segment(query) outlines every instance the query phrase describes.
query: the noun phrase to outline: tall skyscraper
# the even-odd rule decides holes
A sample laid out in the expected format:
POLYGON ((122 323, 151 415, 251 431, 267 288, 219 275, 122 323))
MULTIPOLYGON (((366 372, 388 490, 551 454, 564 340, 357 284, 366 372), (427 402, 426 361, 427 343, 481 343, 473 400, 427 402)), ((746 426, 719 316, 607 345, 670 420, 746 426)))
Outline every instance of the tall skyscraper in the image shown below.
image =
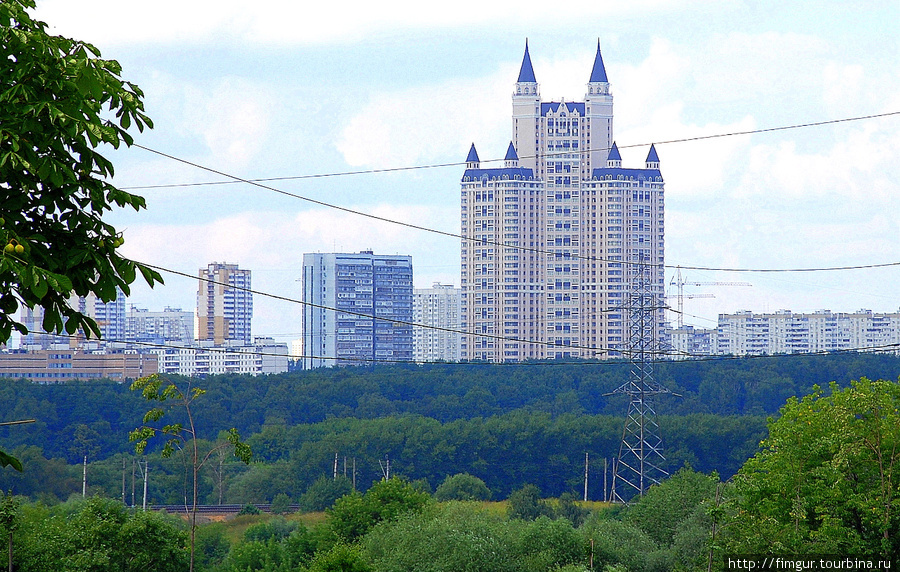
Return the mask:
POLYGON ((455 362, 460 360, 461 324, 461 289, 436 282, 432 288, 414 289, 414 316, 413 320, 416 325, 413 329, 414 339, 414 359, 418 362, 448 361, 455 362))
POLYGON ((210 340, 219 346, 227 340, 237 340, 248 344, 252 342, 251 327, 253 308, 251 291, 251 271, 246 269, 240 269, 237 265, 214 262, 199 270, 199 284, 196 315, 197 323, 196 331, 199 341, 210 340))
POLYGON ((411 361, 413 357, 413 282, 412 257, 403 255, 376 255, 371 251, 364 251, 357 254, 303 254, 303 329, 304 369, 337 365, 366 365, 379 361, 411 361))
POLYGON ((600 358, 618 355, 628 342, 628 289, 639 272, 644 272, 652 292, 660 301, 654 334, 658 336, 663 322, 662 297, 664 282, 664 188, 656 149, 651 145, 643 169, 624 168, 613 137, 613 99, 599 45, 583 101, 543 102, 527 46, 513 94, 512 138, 502 167, 482 168, 474 143, 470 149, 461 185, 461 265, 463 296, 463 326, 462 359, 496 361, 557 358, 600 358))

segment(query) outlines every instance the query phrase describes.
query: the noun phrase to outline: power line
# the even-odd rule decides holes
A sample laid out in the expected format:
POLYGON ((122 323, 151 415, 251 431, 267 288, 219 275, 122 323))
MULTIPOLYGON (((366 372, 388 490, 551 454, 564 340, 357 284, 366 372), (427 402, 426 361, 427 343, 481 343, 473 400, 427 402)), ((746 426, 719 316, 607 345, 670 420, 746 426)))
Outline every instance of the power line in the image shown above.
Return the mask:
MULTIPOLYGON (((512 362, 488 362, 472 361, 450 362, 418 362, 414 360, 359 358, 348 358, 333 356, 313 356, 284 354, 223 347, 201 347, 184 345, 109 339, 103 341, 167 349, 182 349, 216 353, 235 353, 247 355, 298 358, 308 358, 339 361, 343 360, 371 364, 410 365, 426 365, 474 366, 478 367, 489 366, 520 367, 547 366, 564 366, 569 365, 611 367, 616 366, 625 367, 629 363, 623 359, 580 359, 576 361, 566 361, 555 359, 536 361, 512 362)), ((764 359, 815 357, 856 353, 900 353, 900 342, 875 346, 816 351, 803 353, 771 354, 727 355, 692 354, 688 352, 679 352, 686 359, 654 359, 650 363, 675 365, 686 363, 764 359)), ((80 339, 78 335, 60 334, 51 334, 56 336, 75 339, 80 339)), ((673 355, 665 352, 652 352, 656 355, 673 355)), ((43 332, 30 331, 34 333, 47 333, 43 332)))
MULTIPOLYGON (((315 179, 371 174, 377 174, 441 168, 465 166, 466 162, 454 162, 348 171, 240 180, 166 184, 122 187, 122 190, 136 190, 233 184, 315 179)), ((900 111, 877 114, 774 127, 674 139, 655 142, 618 145, 618 149, 641 147, 689 142, 736 136, 757 134, 813 127, 900 115, 900 111)), ((134 146, 165 156, 167 155, 135 143, 134 146)), ((609 150, 609 147, 585 149, 586 153, 597 151, 609 150)), ((484 163, 501 162, 505 159, 498 158, 480 161, 484 163)), ((534 158, 538 155, 520 155, 520 158, 534 158)), ((554 156, 565 152, 547 154, 547 156, 554 156)), ((227 177, 231 176, 219 173, 227 177)))
MULTIPOLYGON (((423 328, 470 336, 513 342, 541 345, 556 348, 567 348, 590 351, 596 354, 600 354, 612 352, 627 353, 626 349, 596 347, 575 345, 561 346, 550 342, 503 336, 487 333, 471 332, 444 327, 384 317, 375 317, 378 321, 423 328)), ((279 295, 218 281, 205 277, 201 277, 155 265, 149 263, 141 262, 141 264, 159 271, 192 279, 198 279, 209 283, 247 292, 281 301, 372 319, 373 315, 346 309, 336 308, 279 295)), ((601 313, 608 313, 628 310, 620 306, 597 311, 601 313)), ((657 309, 668 309, 662 306, 657 309)), ((363 361, 374 361, 369 359, 363 361)))
MULTIPOLYGON (((553 251, 537 248, 514 245, 510 245, 500 242, 474 238, 459 234, 396 220, 360 211, 293 193, 271 186, 233 175, 157 150, 135 143, 134 146, 175 161, 179 162, 241 182, 293 198, 351 214, 387 223, 474 243, 540 254, 556 255, 553 251)), ((900 261, 887 263, 851 266, 816 268, 770 269, 759 269, 721 268, 685 265, 662 265, 650 262, 645 264, 649 267, 675 268, 679 266, 683 269, 709 271, 750 272, 813 272, 878 268, 900 266, 900 261)), ((632 265, 638 264, 629 260, 615 260, 601 257, 570 254, 571 259, 632 265)), ((833 120, 833 122, 856 120, 854 119, 833 120)), ((772 129, 781 129, 796 128, 792 126, 772 129)), ((888 115, 900 114, 896 112, 888 115)), ((720 136, 729 136, 727 133, 720 136)))

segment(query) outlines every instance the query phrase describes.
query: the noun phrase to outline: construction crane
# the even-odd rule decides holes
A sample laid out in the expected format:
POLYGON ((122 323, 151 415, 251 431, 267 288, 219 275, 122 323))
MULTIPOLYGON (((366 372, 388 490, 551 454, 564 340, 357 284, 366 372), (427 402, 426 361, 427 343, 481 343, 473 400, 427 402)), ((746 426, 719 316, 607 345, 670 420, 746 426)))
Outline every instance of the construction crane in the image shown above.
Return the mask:
POLYGON ((686 297, 690 299, 697 298, 714 298, 714 294, 684 294, 683 289, 684 285, 695 286, 743 286, 750 287, 753 285, 748 282, 707 281, 708 282, 687 281, 682 278, 681 269, 678 265, 676 275, 671 280, 670 285, 677 285, 677 302, 678 324, 679 329, 683 327, 683 301, 686 297))

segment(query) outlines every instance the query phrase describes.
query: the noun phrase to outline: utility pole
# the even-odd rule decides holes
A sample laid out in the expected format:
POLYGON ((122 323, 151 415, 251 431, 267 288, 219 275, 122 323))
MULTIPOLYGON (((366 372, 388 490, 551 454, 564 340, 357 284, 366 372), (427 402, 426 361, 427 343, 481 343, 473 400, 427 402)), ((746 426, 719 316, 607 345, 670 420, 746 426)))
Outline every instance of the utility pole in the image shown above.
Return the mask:
POLYGON ((143 478, 143 503, 142 507, 143 511, 147 511, 147 498, 149 475, 149 467, 148 462, 146 459, 144 463, 143 478))
POLYGON ((607 459, 608 458, 604 457, 604 484, 603 501, 608 503, 608 497, 607 493, 608 489, 607 475, 608 471, 607 464, 607 459))
POLYGON ((585 452, 585 459, 584 482, 584 494, 583 499, 586 503, 588 499, 588 452, 585 452))

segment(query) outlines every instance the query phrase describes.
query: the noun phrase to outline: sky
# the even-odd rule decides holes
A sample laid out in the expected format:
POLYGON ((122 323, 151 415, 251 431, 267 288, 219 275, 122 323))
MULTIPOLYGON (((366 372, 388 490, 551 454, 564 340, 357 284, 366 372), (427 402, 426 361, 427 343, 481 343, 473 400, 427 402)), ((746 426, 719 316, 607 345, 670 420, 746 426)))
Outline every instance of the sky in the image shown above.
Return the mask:
MULTIPOLYGON (((125 2, 118 0, 39 0, 35 16, 48 23, 50 32, 87 41, 123 65, 123 78, 141 87, 154 128, 136 136, 136 143, 185 162, 135 147, 108 152, 116 167, 115 185, 146 197, 147 210, 112 212, 108 220, 125 232, 124 256, 194 276, 211 261, 235 263, 252 271, 253 289, 299 300, 303 253, 374 251, 378 254, 412 254, 416 288, 459 283, 459 240, 373 220, 247 184, 168 186, 233 180, 186 162, 242 179, 302 177, 265 183, 277 190, 392 219, 459 233, 459 185, 468 148, 474 142, 483 161, 502 158, 511 137, 511 95, 527 41, 544 100, 582 101, 599 39, 614 99, 614 134, 626 167, 642 167, 650 142, 656 142, 665 184, 667 285, 679 266, 715 269, 794 269, 872 265, 899 262, 900 115, 707 140, 665 143, 672 140, 900 112, 900 1, 814 1, 654 0, 570 2, 324 2, 208 0, 125 2), (307 176, 449 164, 442 167, 320 177, 307 176)), ((896 312, 900 306, 900 266, 886 268, 816 272, 746 272, 683 269, 685 324, 713 328, 720 313, 822 310, 896 312), (752 286, 694 285, 711 282, 749 282, 752 286)), ((253 332, 286 341, 300 337, 301 305, 255 295, 253 332)), ((146 309, 195 308, 197 281, 164 272, 165 286, 134 285, 129 303, 146 309)), ((667 286, 673 307, 678 288, 667 286)))

